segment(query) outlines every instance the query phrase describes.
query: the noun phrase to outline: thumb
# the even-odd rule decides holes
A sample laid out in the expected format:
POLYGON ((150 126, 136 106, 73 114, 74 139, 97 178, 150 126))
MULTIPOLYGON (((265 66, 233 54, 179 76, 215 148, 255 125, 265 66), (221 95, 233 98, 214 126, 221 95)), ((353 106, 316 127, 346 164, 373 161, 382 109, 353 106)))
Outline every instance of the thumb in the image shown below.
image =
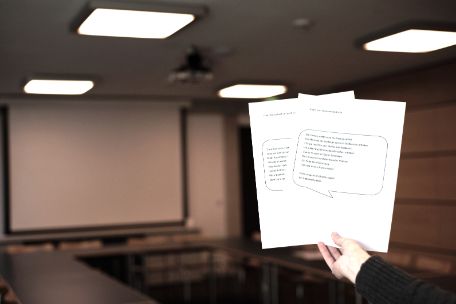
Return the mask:
POLYGON ((340 236, 337 232, 333 232, 331 235, 332 238, 335 244, 341 247, 342 247, 342 244, 344 240, 344 238, 340 236))

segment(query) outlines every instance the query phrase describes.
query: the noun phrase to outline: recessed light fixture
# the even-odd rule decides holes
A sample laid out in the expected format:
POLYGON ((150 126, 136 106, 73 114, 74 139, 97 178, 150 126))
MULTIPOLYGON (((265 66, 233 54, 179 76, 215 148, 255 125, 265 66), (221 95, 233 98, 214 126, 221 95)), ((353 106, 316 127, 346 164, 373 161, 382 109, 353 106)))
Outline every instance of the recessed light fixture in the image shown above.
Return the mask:
POLYGON ((414 29, 411 29, 402 31, 395 34, 371 41, 364 44, 363 49, 371 51, 395 52, 414 53, 424 53, 433 51, 454 45, 456 44, 456 32, 449 31, 414 29))
POLYGON ((218 96, 225 98, 266 98, 275 96, 283 94, 287 91, 287 87, 283 85, 271 85, 249 84, 235 84, 237 85, 230 86, 223 89, 218 92, 218 96))
POLYGON ((292 25, 296 28, 301 29, 308 29, 313 26, 313 22, 310 19, 301 17, 302 18, 297 18, 292 21, 292 25))
POLYGON ((87 80, 51 80, 37 79, 33 79, 28 82, 24 87, 24 91, 29 94, 40 94, 63 95, 80 95, 85 93, 91 89, 94 85, 93 81, 87 80))
POLYGON ((80 35, 108 36, 115 37, 146 38, 163 39, 170 36, 190 23, 195 19, 195 15, 183 13, 162 12, 137 10, 96 8, 80 26, 77 31, 80 35))

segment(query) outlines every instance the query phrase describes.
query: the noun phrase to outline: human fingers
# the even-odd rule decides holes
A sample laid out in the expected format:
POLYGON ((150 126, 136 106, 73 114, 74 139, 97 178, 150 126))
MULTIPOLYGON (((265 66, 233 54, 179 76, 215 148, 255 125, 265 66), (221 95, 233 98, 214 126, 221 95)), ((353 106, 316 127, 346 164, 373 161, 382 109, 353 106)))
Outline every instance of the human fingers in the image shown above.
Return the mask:
POLYGON ((341 236, 336 232, 334 232, 331 234, 332 240, 333 238, 334 243, 341 247, 340 250, 343 254, 344 252, 350 244, 355 243, 357 243, 352 240, 348 239, 341 236))
POLYGON ((342 246, 342 241, 343 243, 344 238, 340 236, 337 232, 333 232, 332 234, 331 232, 332 241, 333 239, 334 243, 338 245, 338 246, 342 246))
POLYGON ((331 268, 332 268, 332 266, 335 261, 334 257, 333 257, 329 251, 327 246, 324 243, 320 242, 319 241, 318 246, 319 250, 323 257, 327 265, 331 268))
POLYGON ((337 260, 341 255, 340 251, 336 248, 331 246, 328 246, 330 252, 334 259, 337 260))

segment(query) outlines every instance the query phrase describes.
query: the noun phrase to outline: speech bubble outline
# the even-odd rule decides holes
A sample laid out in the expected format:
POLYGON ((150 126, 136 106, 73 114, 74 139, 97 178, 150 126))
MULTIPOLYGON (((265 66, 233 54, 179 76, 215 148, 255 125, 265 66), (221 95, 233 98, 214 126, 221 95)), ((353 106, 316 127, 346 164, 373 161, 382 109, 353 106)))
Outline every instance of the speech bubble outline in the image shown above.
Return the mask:
MULTIPOLYGON (((284 141, 282 140, 290 141, 293 139, 291 138, 279 138, 275 139, 269 139, 264 142, 263 141, 262 148, 263 168, 264 174, 264 181, 266 188, 267 188, 271 191, 283 191, 283 189, 271 189, 269 185, 268 184, 267 172, 265 164, 266 164, 266 161, 264 153, 265 151, 265 147, 266 143, 273 141, 284 141)), ((292 161, 290 158, 290 156, 288 156, 287 159, 287 163, 292 161)), ((289 152, 290 155, 291 151, 291 149, 289 152)))
POLYGON ((313 191, 331 198, 334 196, 330 193, 340 193, 358 195, 378 195, 383 189, 384 179, 385 175, 387 158, 388 150, 388 141, 383 136, 375 135, 360 134, 348 133, 336 132, 320 130, 309 129, 305 129, 299 134, 298 139, 297 146, 295 154, 295 159, 293 168, 292 177, 293 181, 297 186, 306 188, 313 191), (328 133, 332 134, 345 135, 355 136, 374 137, 382 140, 386 143, 385 150, 385 161, 384 163, 380 187, 378 191, 373 193, 365 193, 342 191, 326 189, 329 187, 324 187, 325 189, 324 191, 314 189, 319 187, 316 187, 305 186, 298 183, 295 179, 295 174, 298 158, 297 160, 299 150, 299 146, 301 142, 301 138, 302 134, 306 131, 328 133))

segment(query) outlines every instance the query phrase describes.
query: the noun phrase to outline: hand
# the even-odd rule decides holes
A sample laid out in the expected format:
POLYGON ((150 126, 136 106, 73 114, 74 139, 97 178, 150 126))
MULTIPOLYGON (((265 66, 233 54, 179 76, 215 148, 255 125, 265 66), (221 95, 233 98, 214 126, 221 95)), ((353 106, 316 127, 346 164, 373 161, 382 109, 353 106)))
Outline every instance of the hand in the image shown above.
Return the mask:
POLYGON ((370 256, 356 241, 342 237, 336 233, 332 233, 331 236, 335 244, 341 247, 340 249, 326 245, 320 242, 318 243, 318 247, 325 261, 335 276, 339 279, 344 277, 348 279, 353 283, 355 283, 357 275, 362 265, 370 256))

